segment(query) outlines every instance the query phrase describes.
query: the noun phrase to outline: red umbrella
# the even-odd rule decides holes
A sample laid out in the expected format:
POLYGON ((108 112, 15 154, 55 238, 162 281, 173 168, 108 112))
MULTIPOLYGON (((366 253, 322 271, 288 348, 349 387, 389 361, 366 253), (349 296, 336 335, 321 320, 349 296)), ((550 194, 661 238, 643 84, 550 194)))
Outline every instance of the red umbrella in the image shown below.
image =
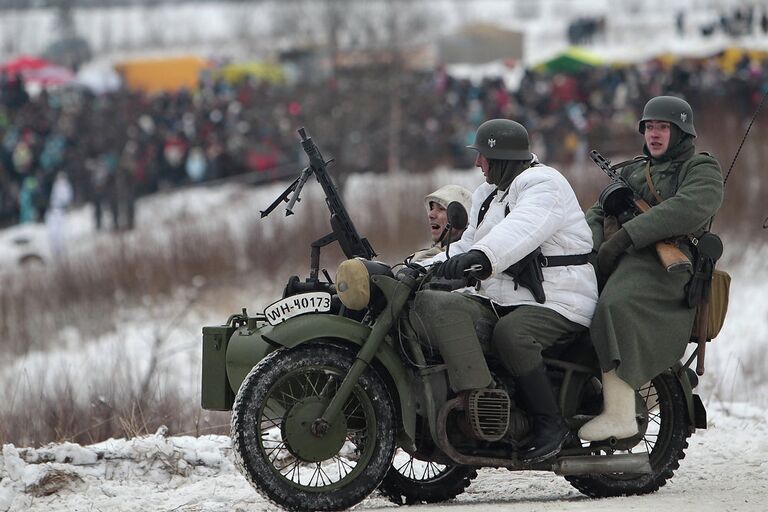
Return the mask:
POLYGON ((53 65, 53 63, 39 57, 24 55, 26 56, 20 56, 4 63, 0 67, 2 71, 12 75, 21 72, 43 68, 53 65))

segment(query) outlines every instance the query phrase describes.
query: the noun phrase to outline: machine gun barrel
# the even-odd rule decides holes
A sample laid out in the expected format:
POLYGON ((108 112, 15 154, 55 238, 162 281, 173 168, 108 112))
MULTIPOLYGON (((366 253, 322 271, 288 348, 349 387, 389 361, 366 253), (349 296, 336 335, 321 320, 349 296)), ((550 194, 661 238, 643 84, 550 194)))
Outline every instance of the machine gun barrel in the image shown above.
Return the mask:
POLYGON ((347 258, 360 257, 371 260, 376 255, 367 239, 361 237, 357 231, 341 199, 340 195, 327 171, 327 167, 333 160, 325 161, 311 137, 307 135, 306 131, 303 127, 298 130, 302 146, 309 159, 309 168, 320 184, 325 194, 326 202, 331 214, 331 223, 335 237, 347 258))
MULTIPOLYGON (((692 268, 691 262, 687 255, 680 250, 673 240, 661 240, 655 244, 656 251, 662 265, 667 272, 682 272, 692 268)), ((634 191, 631 186, 617 171, 615 167, 596 150, 591 150, 589 156, 598 167, 610 177, 612 181, 620 183, 628 190, 632 192, 632 206, 638 214, 644 213, 651 209, 651 206, 634 191)))

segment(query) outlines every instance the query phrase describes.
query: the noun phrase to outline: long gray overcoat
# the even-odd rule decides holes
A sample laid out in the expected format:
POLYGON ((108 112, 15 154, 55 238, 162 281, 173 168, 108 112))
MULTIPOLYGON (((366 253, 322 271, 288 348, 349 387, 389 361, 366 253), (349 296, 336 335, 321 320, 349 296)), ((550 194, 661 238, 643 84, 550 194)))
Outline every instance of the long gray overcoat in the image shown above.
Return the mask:
MULTIPOLYGON (((681 359, 691 334, 695 313, 685 302, 685 286, 691 276, 691 272, 667 273, 660 263, 655 250, 655 242, 688 234, 701 234, 723 201, 723 179, 718 161, 705 154, 696 154, 693 139, 685 139, 658 160, 650 159, 652 183, 663 200, 659 205, 648 187, 645 176, 646 161, 639 161, 621 169, 621 174, 652 208, 623 224, 632 241, 632 246, 622 258, 602 290, 591 326, 590 332, 603 372, 616 368, 618 376, 636 389, 681 359)), ((603 220, 605 215, 598 203, 587 211, 587 220, 592 230, 595 250, 604 242, 603 220)), ((682 242, 679 247, 690 255, 690 247, 682 242)))

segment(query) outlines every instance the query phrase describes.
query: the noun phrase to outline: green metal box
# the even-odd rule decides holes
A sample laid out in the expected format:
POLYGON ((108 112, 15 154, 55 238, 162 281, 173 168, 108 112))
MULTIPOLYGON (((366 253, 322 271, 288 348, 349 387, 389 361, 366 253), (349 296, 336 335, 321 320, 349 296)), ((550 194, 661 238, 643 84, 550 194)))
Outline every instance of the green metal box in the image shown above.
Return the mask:
POLYGON ((212 410, 231 410, 234 400, 234 394, 228 380, 226 362, 226 353, 229 340, 236 328, 228 325, 203 327, 202 366, 202 380, 201 405, 203 409, 212 410))

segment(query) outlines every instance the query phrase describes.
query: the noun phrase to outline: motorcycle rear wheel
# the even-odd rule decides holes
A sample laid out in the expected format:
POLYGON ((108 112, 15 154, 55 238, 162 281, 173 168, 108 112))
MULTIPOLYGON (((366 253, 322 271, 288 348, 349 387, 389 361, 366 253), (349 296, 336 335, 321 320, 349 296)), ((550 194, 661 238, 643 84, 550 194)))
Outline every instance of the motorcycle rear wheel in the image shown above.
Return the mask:
POLYGON ((450 500, 463 493, 470 484, 478 476, 474 467, 457 465, 444 465, 417 459, 403 451, 397 451, 391 466, 379 488, 379 492, 390 501, 399 505, 408 505, 422 503, 436 503, 450 500))
MULTIPOLYGON (((663 373, 656 377, 637 392, 641 400, 646 406, 648 426, 638 444, 622 453, 630 453, 645 450, 649 455, 652 473, 640 475, 611 474, 583 476, 565 476, 566 480, 583 494, 592 497, 608 497, 649 494, 656 491, 672 478, 674 471, 679 468, 679 461, 685 457, 685 450, 688 446, 687 438, 690 436, 688 411, 683 392, 677 379, 669 373, 663 373)), ((598 453, 607 454, 619 453, 618 450, 601 449, 598 453)))
POLYGON ((360 502, 376 489, 390 467, 394 451, 395 426, 393 420, 396 416, 388 390, 380 376, 370 367, 364 371, 337 420, 332 423, 324 436, 314 435, 310 427, 315 418, 320 415, 348 372, 355 359, 355 353, 337 346, 314 343, 290 349, 279 349, 268 356, 252 369, 239 389, 233 408, 231 428, 235 458, 242 472, 257 491, 270 501, 288 510, 306 511, 346 509, 360 502))

